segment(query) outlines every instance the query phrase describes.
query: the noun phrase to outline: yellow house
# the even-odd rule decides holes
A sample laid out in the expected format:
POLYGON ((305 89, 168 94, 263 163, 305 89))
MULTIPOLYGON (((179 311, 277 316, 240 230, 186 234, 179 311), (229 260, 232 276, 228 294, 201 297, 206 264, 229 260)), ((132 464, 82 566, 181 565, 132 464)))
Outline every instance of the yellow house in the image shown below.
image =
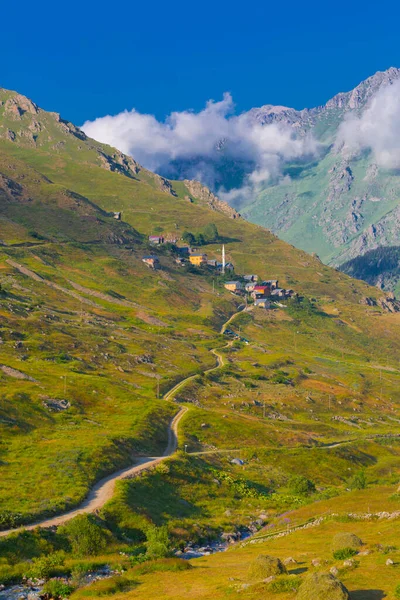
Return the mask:
POLYGON ((242 289, 242 285, 240 281, 229 281, 224 284, 224 287, 228 290, 232 292, 236 292, 242 289))
POLYGON ((207 254, 195 253, 196 254, 191 254, 189 257, 190 263, 197 266, 201 266, 207 263, 207 254))

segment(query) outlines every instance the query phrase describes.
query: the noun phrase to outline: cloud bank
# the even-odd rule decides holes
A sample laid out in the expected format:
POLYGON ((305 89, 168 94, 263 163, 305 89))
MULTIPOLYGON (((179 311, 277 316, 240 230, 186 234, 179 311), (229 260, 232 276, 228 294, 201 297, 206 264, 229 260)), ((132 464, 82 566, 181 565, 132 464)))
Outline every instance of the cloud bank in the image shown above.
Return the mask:
POLYGON ((208 101, 204 109, 196 113, 192 111, 173 112, 163 121, 159 121, 152 115, 140 113, 134 109, 112 116, 106 116, 84 123, 82 129, 89 136, 101 142, 109 144, 132 156, 145 167, 168 177, 185 178, 196 178, 233 203, 240 204, 243 199, 249 200, 265 182, 279 179, 285 162, 312 156, 317 152, 318 144, 311 136, 297 136, 290 126, 282 124, 261 125, 247 113, 234 115, 234 105, 231 95, 226 93, 220 102, 208 101))
POLYGON ((360 116, 350 114, 344 120, 339 128, 336 143, 336 149, 347 155, 358 155, 364 150, 372 151, 376 163, 384 168, 393 169, 400 169, 400 80, 392 84, 381 88, 372 99, 369 105, 360 116))

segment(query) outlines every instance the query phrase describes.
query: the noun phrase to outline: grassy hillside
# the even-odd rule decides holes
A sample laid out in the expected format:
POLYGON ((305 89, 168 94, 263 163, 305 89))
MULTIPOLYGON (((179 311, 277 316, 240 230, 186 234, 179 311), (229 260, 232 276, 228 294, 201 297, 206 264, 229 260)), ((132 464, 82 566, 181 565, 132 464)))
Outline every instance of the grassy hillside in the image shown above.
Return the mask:
MULTIPOLYGON (((254 523, 264 513, 263 522, 274 523, 285 511, 318 508, 332 497, 339 507, 362 470, 374 498, 385 485, 394 487, 400 467, 396 438, 399 421, 399 316, 362 303, 366 296, 378 299, 380 292, 277 239, 269 231, 209 207, 206 200, 192 196, 183 182, 165 182, 114 150, 86 138, 79 130, 17 97, 17 114, 8 101, 16 96, 2 92, 0 152, 0 376, 2 387, 0 410, 0 524, 3 529, 78 505, 95 481, 143 455, 160 455, 167 444, 167 425, 180 402, 190 407, 180 427, 180 448, 188 447, 152 472, 118 483, 116 494, 98 516, 107 544, 93 561, 132 566, 135 556, 143 554, 143 544, 154 526, 163 527, 175 549, 192 540, 208 540, 224 532, 254 523), (279 279, 281 286, 293 288, 302 299, 268 310, 256 309, 237 315, 229 326, 250 343, 220 335, 221 327, 244 300, 225 291, 222 278, 209 270, 178 267, 171 247, 151 248, 146 240, 151 233, 179 239, 185 231, 200 233, 209 222, 217 225, 219 241, 202 247, 211 258, 220 258, 222 242, 238 274, 256 273, 263 279, 279 279), (196 376, 178 390, 173 401, 162 401, 162 395, 190 374, 196 376), (157 272, 147 268, 141 258, 156 252, 163 268, 157 272), (311 481, 310 493, 297 492, 293 478, 301 475, 311 481), (224 359, 222 367, 206 373, 216 362, 212 349, 224 359), (122 221, 114 220, 113 211, 122 211, 122 221), (244 465, 230 462, 239 457, 244 465)), ((16 580, 26 573, 31 560, 62 550, 66 553, 55 572, 69 573, 79 559, 66 533, 42 532, 21 534, 0 541, 0 581, 16 580)), ((199 585, 199 567, 183 573, 192 598, 220 598, 236 593, 227 579, 242 571, 255 549, 245 546, 240 568, 235 565, 239 551, 197 562, 210 568, 207 584, 199 585)), ((170 584, 174 572, 148 578, 134 570, 133 577, 145 581, 132 592, 150 598, 165 593, 166 598, 178 593, 170 584)), ((97 597, 95 591, 85 591, 86 597, 97 597)))

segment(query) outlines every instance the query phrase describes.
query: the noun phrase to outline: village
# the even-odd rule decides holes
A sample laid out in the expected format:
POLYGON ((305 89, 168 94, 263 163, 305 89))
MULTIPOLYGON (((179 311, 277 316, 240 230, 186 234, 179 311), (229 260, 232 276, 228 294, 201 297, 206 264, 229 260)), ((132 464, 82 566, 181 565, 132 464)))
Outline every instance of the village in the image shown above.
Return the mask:
MULTIPOLYGON (((243 275, 236 275, 235 279, 224 282, 224 287, 232 294, 245 298, 246 302, 252 302, 255 307, 267 309, 271 308, 271 302, 278 303, 282 300, 286 300, 291 298, 296 295, 293 289, 288 289, 280 288, 278 280, 274 279, 259 281, 259 276, 256 274, 247 274, 243 275)), ((182 267, 191 265, 200 268, 207 268, 220 275, 224 275, 228 273, 234 273, 234 266, 232 262, 226 261, 225 256, 225 244, 222 245, 222 253, 221 262, 214 258, 209 259, 206 253, 190 246, 177 246, 177 239, 167 240, 162 236, 152 235, 148 237, 149 244, 153 246, 161 246, 167 242, 172 244, 174 254, 176 255, 175 263, 182 267)), ((154 255, 144 256, 141 260, 150 268, 156 270, 160 269, 161 265, 158 256, 154 255)))

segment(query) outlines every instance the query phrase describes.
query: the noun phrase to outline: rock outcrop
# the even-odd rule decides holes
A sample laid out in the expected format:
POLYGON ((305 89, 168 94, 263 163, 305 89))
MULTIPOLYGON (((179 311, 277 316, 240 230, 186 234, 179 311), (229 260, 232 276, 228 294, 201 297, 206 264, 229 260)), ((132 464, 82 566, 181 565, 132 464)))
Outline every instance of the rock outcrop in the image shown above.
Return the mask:
POLYGON ((198 181, 185 179, 184 184, 191 195, 202 202, 206 203, 208 207, 215 211, 223 213, 233 219, 241 218, 241 215, 227 203, 221 200, 211 192, 209 188, 203 185, 198 181))

